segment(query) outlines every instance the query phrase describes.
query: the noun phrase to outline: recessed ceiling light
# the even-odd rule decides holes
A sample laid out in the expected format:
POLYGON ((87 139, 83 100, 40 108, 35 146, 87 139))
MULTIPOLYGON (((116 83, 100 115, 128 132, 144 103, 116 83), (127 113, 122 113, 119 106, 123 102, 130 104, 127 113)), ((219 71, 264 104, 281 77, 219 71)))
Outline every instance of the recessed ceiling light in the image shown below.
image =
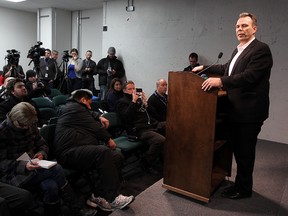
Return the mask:
POLYGON ((27 1, 25 0, 6 0, 6 1, 18 3, 19 2, 27 1))

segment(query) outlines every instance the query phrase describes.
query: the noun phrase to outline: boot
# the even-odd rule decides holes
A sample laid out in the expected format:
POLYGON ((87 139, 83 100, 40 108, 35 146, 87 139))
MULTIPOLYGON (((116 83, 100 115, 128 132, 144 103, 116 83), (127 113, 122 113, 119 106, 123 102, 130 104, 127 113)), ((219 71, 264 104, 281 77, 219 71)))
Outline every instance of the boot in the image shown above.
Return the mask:
POLYGON ((64 203, 68 208, 69 206, 70 214, 68 215, 75 216, 80 216, 82 215, 81 206, 79 202, 76 198, 76 196, 73 190, 67 182, 65 186, 62 189, 61 187, 62 198, 64 202, 64 203))
POLYGON ((44 203, 44 216, 58 216, 61 214, 59 213, 60 207, 60 202, 55 202, 57 203, 50 203, 48 204, 44 203))

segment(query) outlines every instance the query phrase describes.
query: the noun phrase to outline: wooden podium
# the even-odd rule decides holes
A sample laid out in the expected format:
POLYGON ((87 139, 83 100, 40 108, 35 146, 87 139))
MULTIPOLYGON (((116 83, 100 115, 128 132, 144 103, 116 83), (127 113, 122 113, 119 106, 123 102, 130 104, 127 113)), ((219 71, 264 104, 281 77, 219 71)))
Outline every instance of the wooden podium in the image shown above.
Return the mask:
POLYGON ((205 202, 209 202, 210 197, 220 183, 224 180, 225 176, 231 176, 232 152, 225 140, 225 122, 222 118, 226 113, 219 113, 219 101, 220 96, 225 97, 225 93, 221 92, 216 89, 206 92, 201 89, 201 85, 205 79, 192 73, 184 72, 169 72, 168 85, 168 93, 169 93, 167 114, 166 131, 165 157, 163 187, 167 189, 196 199, 205 202))

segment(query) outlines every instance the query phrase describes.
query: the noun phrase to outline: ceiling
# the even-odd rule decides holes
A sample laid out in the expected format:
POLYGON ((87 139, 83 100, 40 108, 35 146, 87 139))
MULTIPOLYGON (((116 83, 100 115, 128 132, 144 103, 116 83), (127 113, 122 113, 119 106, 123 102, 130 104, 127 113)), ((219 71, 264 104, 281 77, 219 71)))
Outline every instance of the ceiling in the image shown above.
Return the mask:
POLYGON ((0 7, 3 7, 13 9, 30 12, 37 12, 37 9, 42 8, 54 8, 63 9, 71 11, 83 10, 99 8, 103 7, 103 2, 106 0, 25 0, 27 1, 17 3, 9 2, 5 0, 0 0, 0 7))

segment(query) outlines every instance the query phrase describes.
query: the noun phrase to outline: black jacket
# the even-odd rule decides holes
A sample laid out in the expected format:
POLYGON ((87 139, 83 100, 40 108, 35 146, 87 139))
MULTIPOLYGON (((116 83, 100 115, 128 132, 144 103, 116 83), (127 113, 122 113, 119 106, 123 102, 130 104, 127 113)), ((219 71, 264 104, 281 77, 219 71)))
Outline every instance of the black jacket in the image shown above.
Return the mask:
MULTIPOLYGON (((65 156, 67 152, 72 149, 85 145, 98 145, 100 140, 106 143, 111 137, 111 136, 98 120, 95 119, 93 114, 84 104, 79 103, 75 101, 69 101, 62 109, 62 113, 59 117, 57 123, 55 134, 54 147, 55 154, 57 159, 60 163, 65 161, 65 156)), ((94 116, 97 118, 100 116, 94 116)))
POLYGON ((22 100, 18 98, 13 95, 9 95, 9 97, 4 101, 0 103, 0 123, 6 119, 6 116, 8 112, 10 112, 15 105, 21 102, 27 102, 31 104, 36 110, 38 119, 38 126, 42 126, 45 121, 42 117, 38 108, 37 109, 37 105, 28 97, 26 97, 22 100))
POLYGON ((96 62, 92 60, 87 61, 87 59, 84 59, 83 62, 82 69, 81 67, 82 75, 82 80, 93 80, 93 75, 96 75, 96 62), (90 68, 90 71, 85 71, 86 68, 90 68))
POLYGON ((124 96, 118 101, 116 110, 120 117, 122 123, 127 133, 127 134, 131 135, 138 136, 140 135, 142 131, 146 130, 155 129, 157 125, 158 122, 154 119, 150 117, 150 116, 146 110, 141 109, 141 104, 132 102, 132 95, 124 93, 124 96))
POLYGON ((166 121, 167 107, 167 94, 165 94, 162 98, 156 91, 149 97, 148 102, 148 109, 149 113, 151 116, 159 121, 166 121))
POLYGON ((121 61, 117 59, 116 55, 113 59, 110 59, 107 55, 107 57, 100 60, 97 65, 97 74, 99 74, 99 86, 102 85, 107 85, 109 89, 110 86, 109 85, 112 79, 115 78, 119 78, 121 79, 125 74, 125 70, 121 61), (109 66, 109 62, 112 69, 113 69, 117 72, 113 75, 109 76, 107 74, 107 70, 109 66))
POLYGON ((227 91, 228 95, 228 103, 227 108, 230 120, 234 122, 242 122, 249 123, 262 122, 269 116, 269 91, 270 85, 269 80, 273 63, 272 55, 268 45, 255 39, 244 50, 238 58, 234 65, 233 69, 230 76, 228 76, 229 66, 233 58, 237 52, 237 48, 233 53, 230 60, 225 65, 216 65, 209 68, 206 72, 216 73, 222 75, 221 80, 223 85, 223 89, 227 91))

